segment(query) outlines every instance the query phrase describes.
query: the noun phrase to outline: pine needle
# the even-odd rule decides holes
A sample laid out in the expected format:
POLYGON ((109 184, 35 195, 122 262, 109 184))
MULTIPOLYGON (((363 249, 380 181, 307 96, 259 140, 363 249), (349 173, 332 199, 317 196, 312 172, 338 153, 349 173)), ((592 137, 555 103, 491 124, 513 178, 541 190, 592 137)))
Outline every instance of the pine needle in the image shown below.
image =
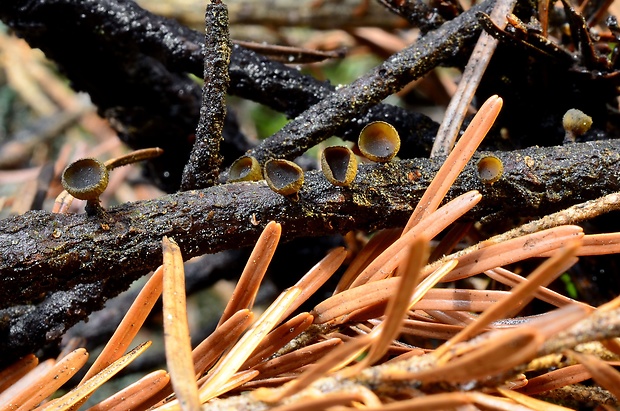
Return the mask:
POLYGON ((182 411, 199 411, 201 405, 198 394, 198 387, 196 382, 187 315, 185 289, 185 277, 181 252, 177 244, 164 236, 162 241, 163 255, 163 299, 164 337, 166 360, 172 385, 182 411))
POLYGON ((486 100, 472 120, 461 138, 447 158, 420 200, 403 231, 403 235, 436 210, 450 188, 473 154, 492 126, 502 107, 504 101, 496 95, 486 100))
POLYGON ((218 324, 218 326, 228 319, 235 313, 242 309, 251 309, 260 285, 275 251, 281 235, 281 225, 271 220, 264 229, 256 243, 244 270, 226 307, 218 324))
POLYGON ((405 244, 409 244, 417 237, 423 235, 425 238, 432 239, 444 229, 475 206, 479 202, 482 197, 477 191, 470 191, 454 199, 426 218, 392 244, 368 265, 353 282, 350 288, 356 287, 367 282, 386 277, 395 269, 396 269, 404 257, 405 244))
POLYGON ((163 286, 163 266, 160 266, 145 284, 109 340, 99 355, 80 382, 81 385, 86 381, 122 356, 129 346, 139 331, 161 294, 163 286))
POLYGON ((294 301, 301 294, 301 290, 295 287, 291 287, 280 295, 258 319, 256 322, 231 350, 223 357, 219 361, 211 372, 210 377, 200 389, 199 392, 201 402, 205 402, 211 399, 219 392, 219 388, 229 380, 239 369, 263 339, 273 328, 277 324, 281 321, 283 313, 287 311, 289 307, 294 301))
POLYGON ((143 377, 139 380, 88 409, 87 411, 116 411, 135 410, 166 386, 170 380, 169 374, 163 370, 157 370, 143 377))
POLYGON ((13 385, 21 378, 38 365, 39 361, 37 357, 33 354, 28 354, 4 369, 0 371, 0 393, 13 385))
POLYGON ((88 359, 88 354, 85 349, 81 348, 73 351, 59 361, 43 375, 41 375, 37 383, 30 386, 29 389, 23 391, 17 396, 11 399, 8 405, 2 408, 3 411, 8 410, 16 410, 23 411, 32 409, 52 394, 81 369, 88 359))
POLYGON ((45 411, 65 411, 70 409, 76 404, 80 402, 107 381, 123 369, 145 351, 151 345, 150 341, 141 344, 111 364, 103 370, 92 377, 83 384, 77 387, 63 396, 37 409, 45 411))
POLYGON ((509 296, 483 312, 483 313, 475 322, 470 324, 454 337, 441 346, 434 354, 439 358, 444 354, 455 344, 471 337, 483 330, 491 322, 500 318, 513 306, 518 304, 531 296, 536 289, 550 278, 558 275, 559 268, 564 268, 566 262, 571 260, 580 244, 576 241, 571 243, 541 265, 528 277, 528 281, 520 284, 513 289, 509 296))

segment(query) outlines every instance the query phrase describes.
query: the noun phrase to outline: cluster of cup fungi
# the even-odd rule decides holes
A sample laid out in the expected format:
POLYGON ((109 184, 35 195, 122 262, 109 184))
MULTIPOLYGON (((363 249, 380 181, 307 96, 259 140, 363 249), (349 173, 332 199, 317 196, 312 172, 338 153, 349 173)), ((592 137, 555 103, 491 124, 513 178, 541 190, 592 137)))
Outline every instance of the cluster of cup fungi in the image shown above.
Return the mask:
MULTIPOLYGON (((233 182, 244 181, 256 181, 264 178, 271 189, 275 192, 294 199, 304 183, 304 175, 302 169, 294 162, 281 159, 271 159, 266 162, 262 171, 259 162, 251 156, 243 156, 234 162, 230 168, 229 181, 233 182)), ((389 162, 395 157, 400 148, 400 138, 396 129, 388 123, 381 121, 376 121, 366 125, 360 134, 357 146, 361 154, 369 160, 376 162, 389 162)), ((357 175, 358 160, 353 150, 346 146, 331 146, 324 149, 321 155, 321 170, 328 181, 337 186, 349 186, 357 175)))
MULTIPOLYGON (((117 167, 158 156, 163 152, 160 148, 139 150, 104 163, 94 158, 83 158, 72 163, 64 170, 61 182, 66 191, 57 198, 58 207, 66 207, 67 196, 87 201, 86 210, 89 214, 103 213, 99 198, 108 185, 109 171, 117 167)), ((295 199, 304 182, 303 169, 293 162, 281 159, 271 159, 266 162, 263 169, 255 158, 250 156, 243 156, 235 161, 230 168, 229 182, 266 180, 269 187, 276 193, 295 199)), ((390 162, 396 155, 400 147, 400 138, 396 129, 386 122, 378 121, 366 125, 360 134, 358 145, 360 153, 369 160, 377 162, 390 162)), ((349 186, 356 177, 358 164, 356 156, 351 149, 345 146, 331 146, 324 150, 321 157, 322 170, 328 181, 337 186, 349 186)))
MULTIPOLYGON (((151 149, 139 150, 128 155, 104 163, 92 158, 86 158, 75 161, 66 168, 62 177, 62 184, 68 194, 75 198, 87 201, 86 211, 91 213, 100 212, 99 197, 107 187, 109 171, 113 168, 160 155, 162 149, 151 149)), ((257 159, 251 156, 242 156, 231 165, 229 176, 229 182, 256 181, 264 178, 269 187, 275 192, 284 196, 295 199, 304 182, 304 171, 294 162, 282 159, 269 159, 262 168, 257 159)), ((357 147, 362 156, 373 162, 390 162, 400 150, 400 138, 396 129, 388 123, 381 121, 375 121, 365 126, 359 136, 357 147)), ((321 155, 321 170, 328 181, 334 185, 343 187, 351 185, 357 174, 358 160, 352 149, 346 146, 331 146, 324 149, 321 155)), ((563 126, 566 131, 565 142, 574 142, 575 138, 587 132, 592 124, 592 118, 575 108, 567 111, 563 119, 563 126)), ((481 158, 477 163, 478 176, 484 184, 493 184, 501 178, 503 171, 503 162, 495 156, 489 155, 481 158)))

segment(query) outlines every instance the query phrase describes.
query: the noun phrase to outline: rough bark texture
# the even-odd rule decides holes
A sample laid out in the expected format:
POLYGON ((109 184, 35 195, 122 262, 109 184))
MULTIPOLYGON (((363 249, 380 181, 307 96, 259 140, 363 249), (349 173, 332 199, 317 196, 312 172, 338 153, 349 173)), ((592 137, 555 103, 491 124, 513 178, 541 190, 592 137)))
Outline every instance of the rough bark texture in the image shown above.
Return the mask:
POLYGON ((204 82, 202 90, 202 105, 200 111, 200 119, 195 133, 196 138, 188 161, 183 172, 181 185, 183 190, 205 188, 217 184, 221 164, 224 161, 219 148, 223 138, 224 122, 226 115, 226 95, 230 81, 228 70, 230 62, 231 46, 228 28, 228 11, 226 5, 218 1, 207 5, 205 17, 206 31, 205 41, 206 45, 204 64, 204 82))
MULTIPOLYGON (((161 238, 165 235, 177 241, 185 258, 253 244, 268 220, 275 220, 283 225, 283 240, 312 235, 343 233, 353 229, 372 229, 402 225, 443 161, 439 158, 406 160, 391 163, 361 166, 356 181, 348 188, 333 187, 319 172, 309 172, 297 203, 271 191, 264 182, 230 184, 165 196, 155 200, 124 204, 109 210, 105 219, 84 215, 63 215, 34 211, 0 221, 0 298, 3 320, 0 324, 0 351, 15 350, 25 353, 57 338, 63 330, 102 306, 105 300, 124 290, 133 281, 161 264, 161 238), (40 320, 35 328, 27 328, 24 322, 35 323, 40 320)), ((568 146, 493 153, 504 163, 504 176, 493 185, 484 185, 478 177, 474 158, 447 195, 452 198, 469 190, 480 190, 485 199, 468 217, 477 218, 492 214, 498 217, 542 215, 578 202, 620 190, 620 141, 575 143, 568 146)))

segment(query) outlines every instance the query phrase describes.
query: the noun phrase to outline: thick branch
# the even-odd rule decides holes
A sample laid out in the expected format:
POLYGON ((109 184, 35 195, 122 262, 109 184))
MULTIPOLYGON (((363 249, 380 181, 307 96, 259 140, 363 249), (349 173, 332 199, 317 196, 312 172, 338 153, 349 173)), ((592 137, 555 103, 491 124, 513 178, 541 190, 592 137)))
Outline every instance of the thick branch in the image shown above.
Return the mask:
MULTIPOLYGON (((62 215, 36 211, 3 220, 0 225, 0 301, 2 308, 34 302, 46 293, 73 288, 80 284, 101 284, 101 301, 119 293, 133 281, 161 263, 160 237, 167 235, 178 242, 186 259, 193 256, 253 244, 267 220, 275 220, 283 225, 284 239, 344 232, 354 229, 371 229, 402 225, 439 167, 442 159, 415 159, 380 165, 362 165, 352 187, 342 188, 331 186, 319 172, 309 172, 297 203, 270 191, 264 182, 228 184, 199 191, 191 191, 163 197, 159 199, 125 204, 109 210, 106 221, 85 215, 62 215)), ((548 213, 578 202, 620 190, 620 141, 577 143, 561 147, 527 149, 515 152, 495 153, 504 162, 504 177, 492 186, 481 184, 473 159, 449 193, 450 198, 472 189, 480 190, 485 198, 470 217, 495 213, 499 216, 524 216, 548 213)))
MULTIPOLYGON (((402 225, 441 164, 442 159, 416 159, 385 164, 361 166, 358 176, 350 188, 339 188, 331 185, 317 172, 309 172, 297 203, 270 191, 264 182, 229 184, 167 196, 155 200, 125 204, 110 210, 105 220, 85 215, 62 215, 36 211, 0 221, 0 303, 0 352, 27 353, 59 338, 65 330, 94 311, 101 308, 107 299, 123 291, 136 279, 161 264, 160 238, 167 234, 179 242, 185 259, 196 255, 249 245, 255 241, 265 223, 273 219, 283 224, 283 239, 348 231, 354 229, 371 229, 402 225)), ((494 213, 497 218, 546 214, 582 201, 620 190, 620 142, 611 140, 548 148, 534 148, 514 152, 494 153, 504 162, 504 176, 492 186, 482 184, 478 178, 474 158, 448 194, 449 199, 471 189, 480 190, 485 198, 469 217, 476 218, 494 213)))

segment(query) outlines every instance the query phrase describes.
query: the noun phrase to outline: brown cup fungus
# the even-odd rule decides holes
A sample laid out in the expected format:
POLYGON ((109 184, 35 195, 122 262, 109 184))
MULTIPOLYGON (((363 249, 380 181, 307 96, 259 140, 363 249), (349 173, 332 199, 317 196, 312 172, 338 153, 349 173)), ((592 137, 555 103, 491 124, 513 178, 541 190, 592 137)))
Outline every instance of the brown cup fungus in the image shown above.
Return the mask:
POLYGON ((64 171, 62 175, 61 182, 65 190, 72 196, 79 199, 87 201, 86 210, 87 214, 94 214, 103 211, 99 203, 99 197, 105 190, 108 184, 109 178, 109 171, 107 166, 98 160, 91 158, 80 159, 70 164, 64 171))
POLYGON ((61 178, 61 182, 65 190, 57 196, 54 206, 53 212, 58 213, 63 213, 67 211, 74 197, 87 201, 86 210, 87 214, 96 214, 103 215, 104 211, 99 202, 99 197, 104 191, 108 184, 109 171, 115 168, 134 163, 140 161, 157 157, 163 153, 162 149, 156 147, 137 150, 132 152, 109 160, 103 163, 98 160, 91 158, 80 159, 70 164, 64 171, 61 178))
POLYGON ((230 168, 229 177, 229 182, 250 181, 257 181, 262 179, 262 174, 260 166, 258 162, 255 157, 249 156, 242 156, 233 163, 230 168))
POLYGON ((481 181, 486 184, 492 184, 498 181, 501 177, 503 173, 503 165, 502 161, 498 158, 494 156, 485 156, 480 159, 477 163, 477 169, 478 175, 481 181))
POLYGON ((396 155, 400 148, 400 139, 397 130, 391 125, 382 121, 375 121, 365 126, 361 132, 358 141, 358 146, 361 153, 370 160, 377 162, 390 162, 396 155))
POLYGON ((83 200, 94 201, 98 201, 99 196, 104 192, 108 184, 109 173, 107 167, 101 162, 92 158, 80 159, 70 164, 63 172, 61 182, 65 190, 74 197, 83 200))
POLYGON ((296 197, 304 182, 304 177, 302 169, 295 163, 287 160, 277 159, 273 159, 266 162, 264 169, 264 177, 269 187, 275 192, 285 196, 291 196, 296 197))
POLYGON ((340 146, 333 146, 325 148, 321 156, 321 167, 323 173, 329 182, 337 186, 349 186, 354 179, 357 173, 357 160, 353 152, 348 147, 340 146))

